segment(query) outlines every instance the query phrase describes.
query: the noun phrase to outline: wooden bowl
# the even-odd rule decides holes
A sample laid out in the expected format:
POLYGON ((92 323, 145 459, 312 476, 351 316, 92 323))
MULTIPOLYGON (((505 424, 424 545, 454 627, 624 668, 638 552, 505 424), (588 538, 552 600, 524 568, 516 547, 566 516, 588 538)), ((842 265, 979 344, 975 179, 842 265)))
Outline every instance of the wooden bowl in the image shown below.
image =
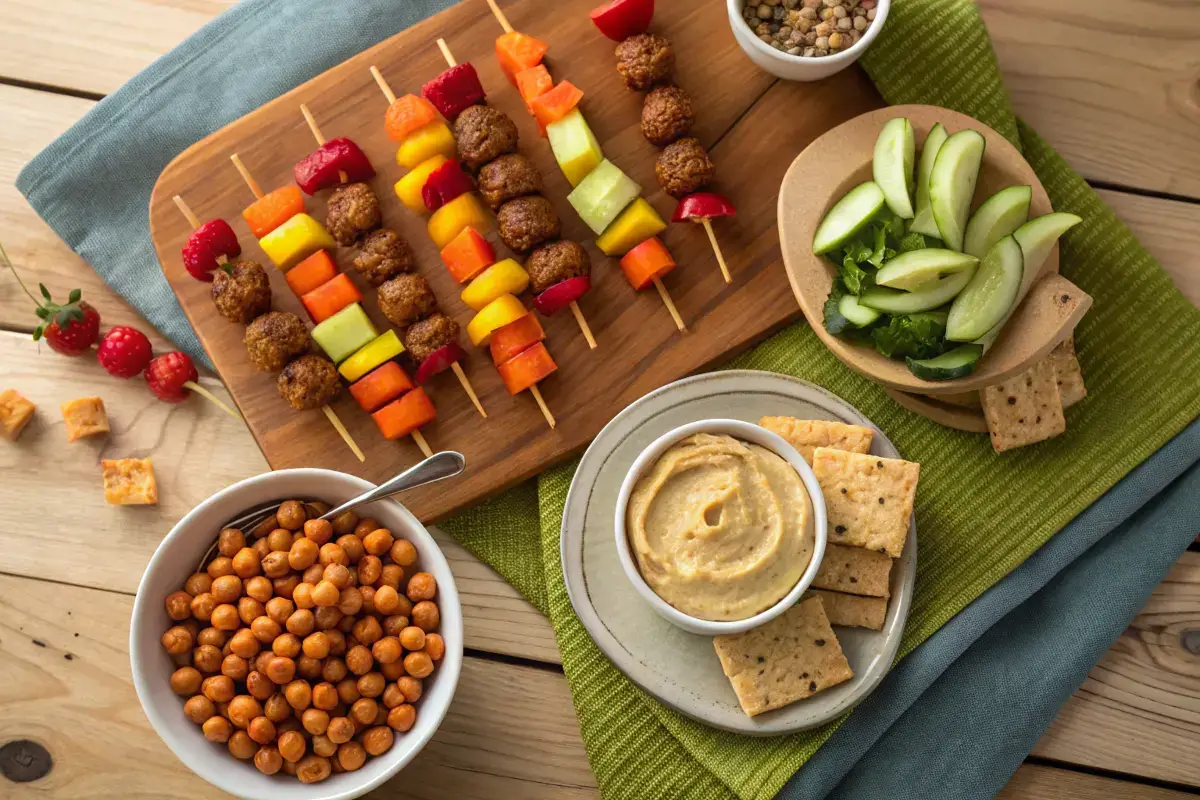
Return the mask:
POLYGON ((799 154, 783 179, 778 202, 778 219, 783 260, 794 293, 810 325, 832 352, 851 368, 891 389, 920 394, 951 394, 978 390, 1024 371, 1068 336, 1091 305, 1090 296, 1058 274, 1060 248, 1056 245, 1040 270, 1039 277, 973 375, 954 380, 931 382, 914 377, 903 361, 886 358, 869 346, 853 343, 827 333, 823 323, 823 308, 838 270, 831 260, 812 254, 813 234, 829 208, 851 188, 872 178, 873 145, 884 122, 903 115, 911 121, 920 144, 934 124, 940 121, 950 133, 972 127, 986 138, 986 150, 973 202, 973 208, 999 190, 1014 185, 1032 186, 1031 218, 1053 211, 1044 188, 1024 158, 1003 136, 969 116, 940 107, 904 104, 866 113, 826 132, 799 154))

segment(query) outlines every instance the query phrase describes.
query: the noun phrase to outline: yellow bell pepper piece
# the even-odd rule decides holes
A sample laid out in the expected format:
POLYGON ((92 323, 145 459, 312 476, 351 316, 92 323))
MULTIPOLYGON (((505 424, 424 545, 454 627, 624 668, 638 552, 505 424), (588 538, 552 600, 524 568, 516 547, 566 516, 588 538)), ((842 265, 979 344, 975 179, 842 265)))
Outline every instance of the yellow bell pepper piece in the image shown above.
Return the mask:
POLYGON ((278 268, 285 271, 319 250, 336 248, 336 243, 328 232, 317 220, 305 213, 298 213, 259 240, 261 248, 278 268))
POLYGON ((524 316, 528 312, 519 299, 511 294, 502 294, 478 312, 468 324, 467 333, 472 342, 478 346, 486 346, 492 332, 524 316))
POLYGON ((443 155, 434 155, 419 164, 396 183, 394 187, 396 193, 400 200, 411 210, 417 213, 424 214, 427 210, 422 194, 422 190, 430 175, 439 167, 449 160, 443 155))
POLYGON ((489 228, 491 217, 474 192, 461 195, 437 210, 431 217, 427 226, 428 234, 439 250, 446 247, 463 230, 469 226, 482 233, 489 228))
POLYGON ((415 131, 400 144, 396 154, 396 161, 401 167, 412 169, 435 155, 441 155, 448 159, 456 156, 457 146, 453 133, 444 122, 434 121, 415 131))
POLYGON ((503 294, 519 295, 529 286, 529 275, 519 263, 510 258, 499 261, 486 269, 471 281, 461 294, 462 301, 473 310, 479 311, 503 294))
POLYGON ((394 329, 390 329, 361 348, 339 366, 339 371, 346 380, 352 382, 404 352, 405 349, 394 329))
POLYGON ((620 214, 596 240, 596 245, 608 256, 623 255, 637 245, 666 229, 667 225, 645 198, 639 197, 620 214))

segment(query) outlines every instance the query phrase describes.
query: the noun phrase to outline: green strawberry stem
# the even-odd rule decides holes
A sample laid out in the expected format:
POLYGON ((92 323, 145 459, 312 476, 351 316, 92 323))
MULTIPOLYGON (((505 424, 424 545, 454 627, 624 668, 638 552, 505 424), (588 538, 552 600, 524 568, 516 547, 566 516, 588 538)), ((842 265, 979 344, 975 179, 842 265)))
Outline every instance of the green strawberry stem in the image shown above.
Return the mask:
POLYGON ((24 293, 41 309, 43 303, 30 292, 21 279, 14 266, 11 262, 1 243, 0 245, 0 258, 5 266, 12 272, 18 284, 24 293))

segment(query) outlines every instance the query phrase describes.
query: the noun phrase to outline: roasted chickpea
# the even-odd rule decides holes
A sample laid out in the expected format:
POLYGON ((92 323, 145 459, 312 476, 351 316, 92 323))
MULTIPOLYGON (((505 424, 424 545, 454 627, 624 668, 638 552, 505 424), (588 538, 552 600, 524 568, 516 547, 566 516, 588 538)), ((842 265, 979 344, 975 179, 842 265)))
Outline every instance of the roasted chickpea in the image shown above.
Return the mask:
POLYGON ((386 686, 386 681, 383 675, 378 672, 370 672, 359 677, 357 684, 358 691, 363 697, 370 698, 375 698, 381 696, 386 686))
POLYGON ((342 744, 338 747, 337 754, 337 762, 345 771, 350 772, 354 771, 362 767, 366 760, 367 754, 363 746, 357 742, 351 741, 342 744))
POLYGON ((329 715, 326 711, 315 708, 308 708, 301 714, 301 721, 305 730, 314 735, 325 733, 329 723, 329 715))
POLYGON ((273 551, 263 558, 261 563, 263 574, 272 579, 281 578, 287 575, 290 569, 288 558, 288 551, 273 551))
POLYGON ((408 732, 416 722, 416 710, 412 705, 406 704, 401 704, 390 710, 387 719, 387 725, 393 729, 402 732, 408 732))
MULTIPOLYGON (((346 649, 346 641, 344 633, 340 629, 336 628, 325 631, 330 647, 329 656, 339 657, 344 656, 346 649)), ((339 626, 345 621, 345 617, 339 622, 339 626)))
POLYGON ((321 546, 319 553, 319 562, 323 569, 330 564, 335 563, 345 566, 349 566, 349 558, 346 552, 340 545, 331 542, 321 546))
POLYGON ((357 620, 357 616, 349 616, 343 615, 337 624, 336 629, 346 635, 350 635, 357 620))
POLYGON ((303 527, 304 536, 319 546, 323 545, 330 541, 334 533, 333 527, 329 521, 320 519, 315 519, 306 521, 303 527))
POLYGON ((272 531, 267 537, 268 545, 272 551, 288 551, 292 545, 293 541, 292 531, 284 528, 279 528, 272 531))
POLYGON ((443 658, 445 651, 445 646, 444 639, 438 634, 434 633, 430 633, 425 636, 424 652, 428 654, 432 661, 437 662, 443 658))
POLYGON ((363 675, 369 672, 373 666, 374 660, 370 650, 366 647, 362 645, 356 645, 347 650, 345 657, 345 662, 347 667, 350 672, 356 675, 363 675))
POLYGON ((222 661, 221 650, 215 646, 209 645, 201 645, 193 651, 192 658, 192 662, 195 667, 202 672, 212 674, 219 672, 222 661))
MULTIPOLYGON (((323 574, 323 582, 328 582, 334 585, 339 591, 350 586, 351 582, 351 574, 349 568, 339 563, 331 563, 325 567, 323 574)), ((321 582, 317 584, 318 588, 321 586, 321 582)))
POLYGON ((202 730, 205 737, 208 741, 218 743, 223 743, 228 741, 233 731, 231 723, 224 716, 212 716, 203 723, 202 730))
POLYGON ((238 615, 237 609, 233 604, 224 603, 216 606, 213 610, 211 616, 211 623, 213 626, 226 631, 232 631, 237 630, 240 626, 240 619, 238 615))
POLYGON ((343 614, 351 616, 357 614, 362 608, 363 603, 361 591, 356 586, 347 586, 341 590, 337 607, 343 614))
POLYGON ((333 684, 326 682, 322 682, 313 687, 312 692, 312 705, 316 708, 327 711, 333 710, 339 704, 339 699, 337 691, 333 684))
POLYGON ((336 606, 329 606, 315 608, 314 617, 317 630, 326 631, 336 628, 341 622, 344 616, 336 606))
POLYGON ((251 662, 252 671, 261 673, 265 676, 267 664, 276 656, 272 649, 263 649, 251 662))
POLYGON ((269 679, 274 683, 278 685, 286 684, 294 679, 296 672, 296 665, 294 659, 287 657, 277 656, 268 663, 266 674, 269 679))
POLYGON ((303 582, 298 585, 294 591, 292 596, 297 608, 308 609, 315 607, 312 597, 313 584, 303 582))
POLYGON ((257 750, 253 758, 255 767, 261 772, 267 775, 272 775, 280 771, 283 765, 283 759, 278 749, 274 745, 265 744, 257 750))
POLYGON ((199 631, 196 638, 197 644, 202 645, 211 645, 220 649, 224 646, 229 637, 228 633, 212 627, 208 627, 199 631))
POLYGON ((265 533, 262 537, 257 539, 250 547, 259 561, 271 552, 265 533))
POLYGON ((274 594, 273 587, 271 580, 262 576, 253 576, 244 580, 243 589, 245 595, 261 603, 266 604, 272 599, 274 594))
POLYGON ((238 728, 247 728, 252 720, 263 715, 263 707, 257 699, 248 695, 238 695, 229 702, 226 716, 238 728))
POLYGON ((229 641, 229 649, 231 653, 246 659, 252 658, 260 652, 262 645, 255 636, 251 629, 243 628, 237 630, 229 641))
POLYGON ((403 694, 395 682, 389 682, 380 698, 380 704, 388 710, 406 702, 403 694))
POLYGON ((258 749, 257 745, 250 737, 245 730, 237 730, 232 733, 228 740, 228 748, 231 754, 236 758, 240 760, 248 760, 253 758, 258 749))
POLYGON ((384 637, 376 641, 372 647, 372 653, 376 661, 381 664, 393 663, 399 661, 403 654, 401 642, 397 637, 384 637))
POLYGON ((298 761, 305 755, 307 748, 307 743, 304 736, 298 732, 294 731, 289 731, 280 735, 277 744, 278 750, 283 759, 287 761, 294 762, 298 761))
POLYGON ((211 561, 208 566, 206 572, 215 580, 220 577, 234 574, 231 558, 224 556, 218 556, 211 561))
POLYGON ((331 756, 336 752, 338 745, 332 743, 326 735, 324 733, 313 735, 311 739, 311 746, 313 753, 319 756, 331 756))
POLYGON ((312 611, 305 609, 298 609, 289 616, 286 622, 286 627, 288 631, 298 637, 304 637, 311 633, 315 627, 315 619, 312 611))
POLYGON ((258 618, 265 618, 265 609, 262 603, 252 598, 246 596, 239 598, 237 606, 239 617, 245 625, 250 625, 258 618))
POLYGON ((415 564, 418 559, 418 554, 414 545, 408 539, 396 538, 393 543, 390 550, 390 555, 392 562, 402 567, 409 567, 415 564))
POLYGON ((167 614, 173 621, 184 621, 195 614, 196 597, 212 597, 207 593, 202 593, 194 597, 181 590, 169 594, 165 599, 164 603, 167 614))
POLYGON ((338 587, 330 581, 326 580, 322 580, 313 588, 311 593, 314 604, 319 607, 330 607, 335 606, 340 598, 340 591, 338 587))
POLYGON ((301 582, 300 576, 292 573, 280 578, 276 578, 272 580, 274 594, 283 597, 292 597, 294 590, 301 582))
POLYGON ((274 723, 280 723, 291 716, 292 710, 290 705, 280 690, 266 700, 263 704, 263 715, 274 723))
POLYGON ((184 585, 184 592, 191 596, 195 596, 202 593, 210 591, 212 583, 212 578, 206 573, 195 573, 188 577, 184 585))
POLYGON ((172 691, 181 696, 190 696, 201 690, 203 677, 197 669, 189 666, 184 666, 174 671, 169 680, 172 691))
POLYGON ((235 692, 235 686, 233 680, 224 675, 217 675, 204 678, 199 687, 203 694, 215 703, 228 703, 233 699, 235 692))
POLYGON ((295 711, 301 712, 308 708, 311 704, 311 687, 306 681, 300 680, 293 680, 284 687, 284 697, 295 711))
POLYGON ((357 562, 357 575, 359 583, 362 585, 374 584, 379 578, 382 570, 382 562, 380 558, 374 555, 366 554, 357 562))
POLYGON ((423 685, 421 680, 409 676, 405 676, 397 680, 396 685, 402 693, 406 701, 411 704, 416 703, 421 697, 423 693, 423 685))
POLYGON ((391 728, 380 726, 369 729, 365 732, 362 738, 362 744, 367 753, 373 756, 377 756, 381 755, 391 748, 394 738, 391 728))
POLYGON ((269 618, 281 626, 285 624, 292 614, 295 607, 292 601, 284 597, 278 596, 272 598, 266 602, 265 607, 266 613, 269 618))
POLYGON ((362 606, 360 611, 365 614, 374 614, 377 610, 374 605, 374 601, 375 587, 368 585, 363 585, 358 587, 360 595, 362 599, 362 606))
POLYGON ((358 692, 357 685, 357 679, 353 677, 346 677, 337 683, 336 688, 341 703, 349 705, 360 699, 362 695, 358 692))
POLYGON ((233 604, 242 596, 242 580, 235 575, 228 575, 214 578, 210 592, 218 604, 233 604))
POLYGON ((347 534, 353 534, 356 526, 359 520, 357 515, 352 511, 345 511, 335 517, 331 520, 333 532, 340 536, 347 534))
POLYGON ((362 726, 368 726, 372 724, 378 712, 378 705, 374 699, 363 697, 352 703, 349 712, 349 717, 355 722, 362 726))
POLYGON ((247 730, 252 740, 261 745, 265 745, 274 741, 276 737, 276 729, 274 723, 265 716, 259 716, 252 720, 247 730))
POLYGON ((247 692, 256 699, 260 701, 264 701, 272 695, 276 690, 276 685, 272 682, 264 671, 253 670, 247 675, 246 682, 247 692))
POLYGON ((322 674, 323 660, 314 658, 302 653, 296 660, 297 673, 300 677, 311 680, 319 678, 322 674))
POLYGON ((338 538, 336 542, 346 553, 351 564, 356 564, 367 554, 362 540, 352 534, 346 534, 338 538))
POLYGON ((410 652, 404 658, 404 664, 405 670, 410 676, 420 679, 427 677, 434 669, 431 657, 426 653, 422 651, 420 652, 410 652))
POLYGON ((218 551, 220 555, 232 558, 239 550, 246 546, 246 538, 241 530, 234 528, 226 528, 220 532, 218 539, 218 551))
POLYGON ((291 569, 302 571, 316 562, 319 555, 319 547, 312 539, 302 538, 291 544, 288 555, 288 559, 291 569))
POLYGON ((431 574, 424 572, 420 572, 413 575, 409 580, 406 590, 406 595, 411 601, 416 602, 430 600, 436 595, 436 580, 431 574))
POLYGON ((240 681, 245 680, 250 671, 248 663, 244 657, 231 653, 222 660, 220 668, 220 673, 236 681, 240 681))
POLYGON ((296 635, 289 633, 285 633, 276 638, 272 644, 272 651, 278 656, 290 658, 295 658, 301 651, 300 639, 296 635))
POLYGON ((379 523, 372 518, 364 518, 358 522, 353 532, 358 538, 363 539, 368 534, 381 527, 379 523))
POLYGON ((264 615, 256 618, 251 622, 250 629, 254 637, 262 644, 270 644, 275 638, 281 634, 282 630, 278 623, 269 617, 264 615))
POLYGON ((379 670, 386 680, 393 682, 402 677, 408 675, 404 670, 402 659, 398 661, 386 664, 379 665, 379 670))
POLYGON ((381 575, 376 587, 377 589, 383 586, 387 586, 399 592, 399 588, 405 574, 403 568, 395 564, 385 564, 381 571, 381 575))
POLYGON ((302 648, 305 654, 314 659, 323 659, 327 657, 329 653, 329 640, 327 635, 323 632, 315 632, 305 637, 302 644, 302 648))
POLYGON ((436 604, 430 601, 421 601, 414 606, 412 610, 412 621, 414 625, 429 633, 438 627, 440 620, 440 613, 436 604))
POLYGON ((425 633, 421 628, 414 626, 409 626, 402 631, 399 635, 400 644, 407 650, 414 651, 423 649, 426 639, 425 633))
POLYGON ((315 783, 320 782, 328 778, 332 771, 331 762, 326 758, 313 755, 307 755, 296 764, 297 769, 296 776, 302 783, 315 783))
POLYGON ((324 564, 316 563, 305 569, 302 575, 302 579, 303 583, 307 583, 315 586, 323 578, 324 564))
POLYGON ((342 744, 350 740, 354 735, 355 731, 355 727, 352 721, 345 717, 336 717, 331 719, 325 734, 330 740, 336 744, 342 744))
POLYGON ((394 540, 391 531, 385 528, 380 528, 366 535, 362 540, 363 545, 366 551, 372 555, 381 556, 389 552, 394 540))
POLYGON ((295 777, 297 773, 297 764, 284 759, 283 764, 281 768, 281 772, 291 777, 295 777))
POLYGON ((232 566, 234 574, 240 578, 247 579, 260 575, 261 569, 260 565, 261 557, 253 547, 242 547, 232 558, 232 566))
POLYGON ((394 588, 388 585, 383 585, 375 590, 373 598, 373 605, 378 612, 385 615, 391 615, 399 613, 399 594, 394 588))
POLYGON ((338 657, 330 656, 323 661, 320 673, 320 677, 325 681, 336 684, 346 678, 348 671, 344 661, 338 657))
POLYGON ((382 629, 378 620, 372 616, 368 616, 360 619, 355 623, 353 630, 354 637, 363 645, 370 646, 380 639, 382 635, 382 629))
POLYGON ((191 651, 194 643, 194 638, 192 632, 184 626, 178 625, 170 628, 163 634, 160 641, 170 655, 182 655, 191 651))
POLYGON ((400 632, 409 626, 409 617, 402 615, 396 614, 385 617, 382 621, 382 628, 385 636, 399 636, 400 632))
POLYGON ((276 512, 276 519, 279 527, 292 531, 302 529, 307 519, 307 513, 302 502, 295 500, 289 500, 282 503, 280 507, 276 512))

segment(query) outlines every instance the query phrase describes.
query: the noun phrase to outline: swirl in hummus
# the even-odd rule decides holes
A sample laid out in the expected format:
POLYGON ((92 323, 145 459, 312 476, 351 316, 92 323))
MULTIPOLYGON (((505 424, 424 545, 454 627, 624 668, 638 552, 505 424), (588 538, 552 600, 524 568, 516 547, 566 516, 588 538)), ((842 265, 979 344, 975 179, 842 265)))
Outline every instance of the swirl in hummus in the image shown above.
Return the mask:
POLYGON ((780 456, 760 446, 746 443, 727 435, 697 434, 678 442, 661 455, 633 489, 627 509, 627 534, 642 577, 662 599, 689 616, 715 621, 744 620, 774 605, 794 587, 811 561, 815 540, 812 503, 797 472, 780 456))

